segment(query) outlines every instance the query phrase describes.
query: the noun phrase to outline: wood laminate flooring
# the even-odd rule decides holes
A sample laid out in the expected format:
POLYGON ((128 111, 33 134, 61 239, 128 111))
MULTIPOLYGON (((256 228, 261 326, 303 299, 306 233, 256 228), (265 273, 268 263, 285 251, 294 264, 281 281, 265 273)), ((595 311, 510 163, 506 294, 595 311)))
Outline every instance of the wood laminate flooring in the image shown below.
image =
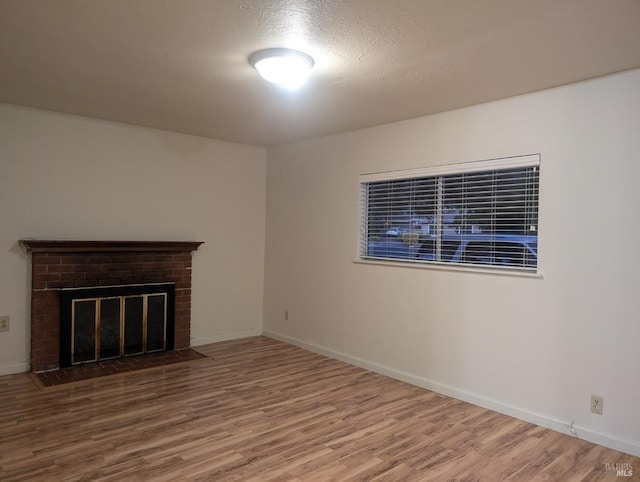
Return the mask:
POLYGON ((40 389, 27 374, 0 377, 0 481, 146 481, 265 481, 354 481, 358 480, 403 481, 479 480, 502 481, 639 480, 640 459, 552 431, 407 384, 264 337, 256 337, 197 347, 206 357, 195 361, 40 389), (629 478, 618 477, 608 464, 629 464, 635 474, 629 478))

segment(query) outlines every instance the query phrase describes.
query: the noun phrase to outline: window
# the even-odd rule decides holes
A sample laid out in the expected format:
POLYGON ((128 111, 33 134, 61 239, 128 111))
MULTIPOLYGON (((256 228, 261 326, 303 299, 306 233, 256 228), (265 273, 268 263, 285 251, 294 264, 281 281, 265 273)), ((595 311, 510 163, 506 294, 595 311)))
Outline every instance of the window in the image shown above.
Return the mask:
POLYGON ((536 271, 537 263, 539 168, 540 160, 539 155, 534 155, 413 170, 361 175, 361 222, 360 255, 361 259, 390 260, 421 264, 449 264, 488 267, 511 270, 536 271))

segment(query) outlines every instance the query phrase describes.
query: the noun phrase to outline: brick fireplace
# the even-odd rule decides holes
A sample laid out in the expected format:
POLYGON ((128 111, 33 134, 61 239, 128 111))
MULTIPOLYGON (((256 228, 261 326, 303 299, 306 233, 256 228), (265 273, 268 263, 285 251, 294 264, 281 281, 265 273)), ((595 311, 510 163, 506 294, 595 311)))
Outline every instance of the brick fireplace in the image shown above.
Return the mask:
POLYGON ((60 365, 60 293, 61 289, 166 283, 175 283, 175 309, 173 343, 176 350, 190 347, 191 280, 192 254, 202 243, 194 241, 175 242, 153 241, 77 241, 55 240, 25 240, 20 241, 32 257, 31 314, 31 372, 40 372, 59 369, 60 365))

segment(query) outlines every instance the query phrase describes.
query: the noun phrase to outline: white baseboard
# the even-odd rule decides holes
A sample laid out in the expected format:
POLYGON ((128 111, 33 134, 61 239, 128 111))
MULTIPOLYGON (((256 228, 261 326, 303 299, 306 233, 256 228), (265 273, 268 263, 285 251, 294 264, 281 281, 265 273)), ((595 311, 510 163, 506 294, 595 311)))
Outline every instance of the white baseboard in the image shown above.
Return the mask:
POLYGON ((7 365, 0 365, 0 376, 7 375, 22 373, 29 371, 30 367, 28 362, 22 362, 17 364, 7 365))
POLYGON ((191 338, 191 346, 197 346, 225 341, 256 336, 260 336, 262 334, 262 330, 260 328, 256 328, 251 330, 207 337, 191 338))
POLYGON ((640 458, 640 442, 624 439, 577 425, 572 426, 577 434, 571 433, 570 422, 534 412, 461 389, 420 377, 410 373, 394 369, 386 366, 311 343, 268 330, 262 330, 262 335, 271 338, 335 359, 414 385, 445 395, 540 426, 635 456, 640 458))

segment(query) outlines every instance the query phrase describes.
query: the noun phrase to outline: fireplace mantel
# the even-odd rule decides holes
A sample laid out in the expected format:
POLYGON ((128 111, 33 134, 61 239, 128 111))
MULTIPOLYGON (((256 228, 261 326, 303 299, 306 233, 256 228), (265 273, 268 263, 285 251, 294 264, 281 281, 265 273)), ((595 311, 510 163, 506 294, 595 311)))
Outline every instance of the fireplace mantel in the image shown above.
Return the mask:
POLYGON ((31 371, 36 372, 55 370, 60 367, 60 290, 80 288, 171 283, 175 284, 174 348, 177 350, 190 347, 192 253, 203 243, 196 241, 106 241, 21 239, 20 243, 31 256, 31 371))
POLYGON ((26 248, 28 252, 37 253, 49 252, 52 253, 76 253, 99 252, 177 252, 194 251, 204 242, 194 241, 110 241, 78 240, 51 240, 23 239, 19 241, 26 248))

